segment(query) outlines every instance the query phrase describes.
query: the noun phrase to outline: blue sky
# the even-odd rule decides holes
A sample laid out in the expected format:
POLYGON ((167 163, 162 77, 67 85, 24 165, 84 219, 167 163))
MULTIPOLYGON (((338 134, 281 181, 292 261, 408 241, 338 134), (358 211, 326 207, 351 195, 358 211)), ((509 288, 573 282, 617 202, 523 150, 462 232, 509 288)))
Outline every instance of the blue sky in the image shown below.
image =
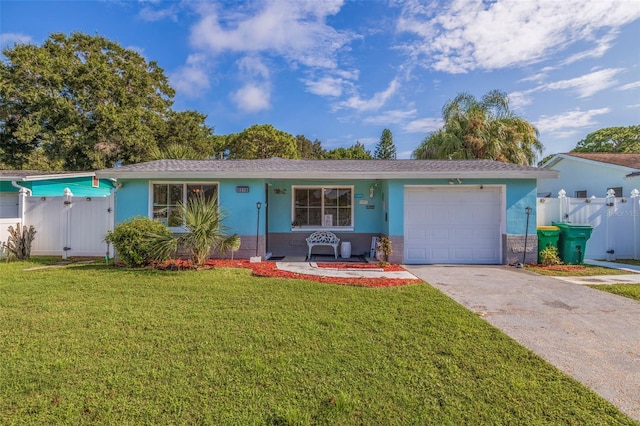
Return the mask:
POLYGON ((3 48, 16 42, 42 43, 51 33, 80 31, 109 38, 159 64, 176 90, 175 110, 193 109, 206 114, 216 134, 236 133, 251 125, 267 123, 295 135, 321 140, 325 149, 351 145, 359 140, 373 151, 384 128, 391 129, 399 158, 407 158, 428 133, 441 127, 441 106, 462 91, 480 97, 493 88, 508 92, 512 108, 539 128, 546 154, 569 151, 591 131, 606 127, 640 124, 640 0, 401 1, 397 0, 345 1, 337 0, 217 2, 195 1, 0 1, 0 44, 3 48))

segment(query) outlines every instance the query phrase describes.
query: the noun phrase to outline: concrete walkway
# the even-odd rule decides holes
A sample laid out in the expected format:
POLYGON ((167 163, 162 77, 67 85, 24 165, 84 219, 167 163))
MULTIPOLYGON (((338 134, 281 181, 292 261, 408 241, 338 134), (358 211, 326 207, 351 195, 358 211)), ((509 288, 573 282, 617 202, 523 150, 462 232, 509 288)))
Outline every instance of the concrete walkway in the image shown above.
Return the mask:
POLYGON ((634 419, 640 421, 640 304, 636 301, 551 277, 536 275, 523 270, 504 266, 427 266, 406 266, 410 272, 434 286, 467 308, 483 317, 490 323, 564 372, 590 388, 634 419))
POLYGON ((335 268, 325 267, 321 268, 314 262, 276 262, 278 269, 300 274, 329 277, 352 278, 389 278, 414 279, 418 277, 406 271, 398 271, 386 272, 380 268, 335 268))

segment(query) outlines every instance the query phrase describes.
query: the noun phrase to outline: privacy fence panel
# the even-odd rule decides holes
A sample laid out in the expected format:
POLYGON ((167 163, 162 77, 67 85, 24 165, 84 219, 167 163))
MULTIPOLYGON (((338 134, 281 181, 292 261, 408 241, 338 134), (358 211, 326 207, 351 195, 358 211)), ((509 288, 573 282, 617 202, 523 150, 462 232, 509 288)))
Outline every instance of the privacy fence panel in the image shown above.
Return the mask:
POLYGON ((25 213, 24 224, 28 226, 34 226, 36 233, 31 252, 32 255, 39 255, 62 256, 64 247, 62 230, 63 224, 62 218, 64 197, 33 197, 31 196, 24 199, 25 207, 25 213))
MULTIPOLYGON (((66 216, 67 223, 65 227, 67 234, 64 241, 67 241, 68 253, 69 256, 103 256, 107 255, 107 245, 103 240, 105 235, 108 231, 113 229, 113 197, 95 197, 91 198, 77 197, 73 197, 71 207, 67 209, 66 216)), ((113 256, 110 252, 109 257, 113 256)))
MULTIPOLYGON (((6 243, 10 235, 7 229, 11 226, 15 227, 21 224, 21 218, 0 218, 0 246, 2 246, 2 243, 6 243)), ((3 257, 4 251, 0 252, 0 257, 3 257)))
MULTIPOLYGON (((37 232, 32 248, 32 255, 46 255, 61 256, 65 258, 72 256, 107 256, 107 245, 103 240, 106 233, 113 228, 113 196, 107 197, 94 197, 90 198, 67 196, 57 197, 25 197, 25 224, 34 226, 37 232)), ((112 249, 108 256, 113 256, 112 249)))
POLYGON ((580 224, 590 224, 593 228, 593 232, 586 245, 585 257, 591 259, 640 259, 640 197, 592 198, 588 199, 563 197, 554 199, 548 198, 538 199, 537 225, 550 225, 554 222, 566 222, 580 224))

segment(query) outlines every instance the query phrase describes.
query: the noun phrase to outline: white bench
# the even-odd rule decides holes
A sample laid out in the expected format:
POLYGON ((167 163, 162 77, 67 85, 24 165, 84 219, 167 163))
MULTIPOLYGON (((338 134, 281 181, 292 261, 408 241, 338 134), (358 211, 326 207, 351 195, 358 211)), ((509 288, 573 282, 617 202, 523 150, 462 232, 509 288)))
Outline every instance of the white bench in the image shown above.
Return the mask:
POLYGON ((340 240, 336 235, 329 231, 316 231, 306 238, 306 240, 308 247, 308 254, 307 259, 311 259, 311 254, 313 246, 332 246, 334 250, 334 253, 336 260, 338 256, 337 251, 340 240))

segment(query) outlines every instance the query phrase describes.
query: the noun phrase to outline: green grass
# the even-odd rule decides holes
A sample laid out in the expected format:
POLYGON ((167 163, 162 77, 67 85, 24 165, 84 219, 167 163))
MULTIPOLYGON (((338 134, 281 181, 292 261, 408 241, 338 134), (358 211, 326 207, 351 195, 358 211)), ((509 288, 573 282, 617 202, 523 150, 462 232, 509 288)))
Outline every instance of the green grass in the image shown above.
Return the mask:
POLYGON ((632 259, 619 259, 614 262, 619 263, 631 265, 635 265, 640 266, 640 260, 632 259))
POLYGON ((225 269, 181 272, 130 270, 94 265, 84 265, 25 271, 33 263, 0 264, 0 424, 342 424, 528 424, 635 424, 616 408, 425 283, 386 289, 360 288, 303 281, 252 277, 248 270, 225 269))
POLYGON ((558 265, 557 269, 549 269, 545 267, 541 267, 534 265, 527 265, 526 270, 542 275, 551 276, 585 276, 608 275, 620 275, 629 274, 629 272, 623 270, 591 265, 558 265), (581 269, 576 269, 576 267, 583 268, 581 269), (567 266, 567 269, 562 269, 567 266))
POLYGON ((640 283, 636 284, 623 284, 601 285, 589 285, 589 287, 615 294, 622 296, 640 301, 640 283))

